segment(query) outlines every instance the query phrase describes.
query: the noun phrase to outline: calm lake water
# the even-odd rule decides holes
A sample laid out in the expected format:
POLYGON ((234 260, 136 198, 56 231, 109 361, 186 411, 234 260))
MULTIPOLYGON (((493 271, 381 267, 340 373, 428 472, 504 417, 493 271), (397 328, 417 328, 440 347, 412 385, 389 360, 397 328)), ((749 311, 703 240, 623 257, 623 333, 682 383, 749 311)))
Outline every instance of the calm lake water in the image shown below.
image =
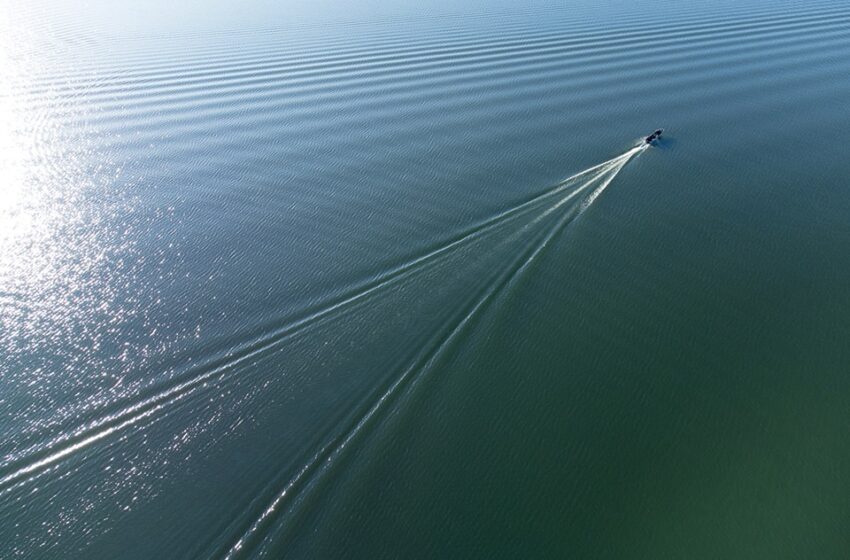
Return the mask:
POLYGON ((7 2, 0 14, 0 559, 375 558, 847 558, 850 543, 850 4, 836 1, 608 2, 333 2, 7 2), (662 126, 662 141, 642 147, 642 137, 662 126))

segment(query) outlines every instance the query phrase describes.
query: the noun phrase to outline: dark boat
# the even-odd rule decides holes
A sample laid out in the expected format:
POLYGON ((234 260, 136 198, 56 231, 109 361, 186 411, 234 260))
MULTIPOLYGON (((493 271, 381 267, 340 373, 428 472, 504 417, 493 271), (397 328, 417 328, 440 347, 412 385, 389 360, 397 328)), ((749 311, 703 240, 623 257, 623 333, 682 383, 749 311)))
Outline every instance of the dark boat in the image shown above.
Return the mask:
POLYGON ((648 145, 652 143, 660 137, 663 131, 663 129, 657 129, 651 134, 645 138, 645 141, 648 145))

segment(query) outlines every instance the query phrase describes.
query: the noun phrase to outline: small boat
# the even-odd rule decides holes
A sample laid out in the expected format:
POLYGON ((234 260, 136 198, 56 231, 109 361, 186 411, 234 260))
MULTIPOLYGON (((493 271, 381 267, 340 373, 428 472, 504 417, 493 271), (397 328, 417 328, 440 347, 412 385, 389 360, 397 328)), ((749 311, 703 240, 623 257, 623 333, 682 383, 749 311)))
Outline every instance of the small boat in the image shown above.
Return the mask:
POLYGON ((660 137, 663 131, 663 129, 658 129, 644 139, 647 144, 651 144, 660 137))

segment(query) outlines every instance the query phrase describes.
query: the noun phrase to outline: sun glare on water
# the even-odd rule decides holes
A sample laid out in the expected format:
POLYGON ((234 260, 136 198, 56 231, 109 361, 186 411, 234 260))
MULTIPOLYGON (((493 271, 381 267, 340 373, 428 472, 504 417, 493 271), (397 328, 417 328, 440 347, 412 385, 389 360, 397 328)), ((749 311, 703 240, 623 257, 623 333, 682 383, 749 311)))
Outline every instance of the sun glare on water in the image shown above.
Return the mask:
MULTIPOLYGON (((84 339, 79 332, 92 332, 105 323, 101 309, 108 308, 117 291, 113 264, 127 247, 117 231, 126 231, 124 193, 116 187, 115 168, 98 145, 99 137, 85 126, 85 109, 41 67, 42 50, 7 37, 0 38, 0 71, 4 77, 0 85, 0 349, 10 358, 20 358, 16 369, 22 375, 39 367, 29 356, 41 353, 45 347, 70 349, 84 339)), ((79 347, 73 351, 81 357, 85 350, 79 347)))

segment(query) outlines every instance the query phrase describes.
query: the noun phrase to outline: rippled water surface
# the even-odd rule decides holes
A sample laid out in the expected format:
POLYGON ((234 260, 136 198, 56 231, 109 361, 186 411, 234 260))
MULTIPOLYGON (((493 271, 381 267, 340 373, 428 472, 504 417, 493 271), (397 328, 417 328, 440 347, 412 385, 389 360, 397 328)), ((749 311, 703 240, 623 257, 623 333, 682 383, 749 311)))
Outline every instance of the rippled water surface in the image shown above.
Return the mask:
POLYGON ((850 4, 835 1, 639 2, 332 2, 6 2, 0 15, 0 558, 89 559, 214 558, 847 558, 850 550, 850 157, 850 4), (664 126, 662 141, 647 147, 641 137, 664 126))

